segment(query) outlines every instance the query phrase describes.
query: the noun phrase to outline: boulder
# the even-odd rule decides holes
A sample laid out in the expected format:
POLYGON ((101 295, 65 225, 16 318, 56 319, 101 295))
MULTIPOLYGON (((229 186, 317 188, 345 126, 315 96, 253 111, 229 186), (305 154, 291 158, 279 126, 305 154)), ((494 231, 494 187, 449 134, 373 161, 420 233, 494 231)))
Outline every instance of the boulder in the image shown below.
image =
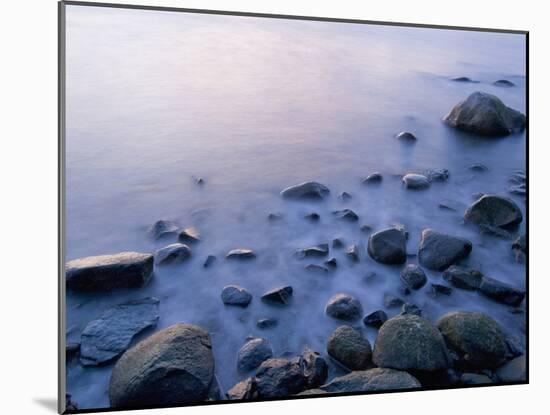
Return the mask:
POLYGON ((178 240, 183 243, 195 243, 200 241, 200 234, 196 228, 192 227, 188 228, 187 228, 180 232, 178 236, 178 240))
POLYGON ((278 323, 276 319, 270 318, 262 318, 257 320, 256 326, 261 329, 265 329, 273 327, 275 327, 277 324, 278 323))
POLYGON ((176 324, 158 332, 147 338, 125 352, 113 368, 109 388, 110 407, 126 407, 174 406, 192 402, 206 401, 214 375, 214 360, 209 334, 200 327, 188 324, 176 324))
POLYGON ((385 264, 403 264, 406 260, 406 237, 404 231, 394 228, 389 228, 375 233, 370 236, 368 242, 368 252, 371 257, 378 262, 385 264))
POLYGON ((375 172, 370 174, 362 180, 362 183, 365 184, 378 184, 382 182, 383 178, 382 174, 378 172, 375 172))
POLYGON ((263 338, 252 338, 243 345, 238 352, 237 357, 237 367, 239 371, 245 373, 253 370, 260 366, 262 362, 272 357, 273 353, 271 346, 267 340, 263 338))
POLYGON ((130 345, 134 337, 146 329, 156 326, 159 318, 158 310, 159 300, 155 298, 147 298, 141 300, 133 301, 119 305, 107 311, 98 319, 87 324, 81 334, 80 355, 80 362, 85 366, 94 366, 106 363, 121 355, 130 345))
POLYGON ((400 133, 396 135, 396 138, 402 141, 407 142, 415 142, 417 139, 417 137, 413 134, 409 132, 400 132, 400 133))
POLYGON ((256 256, 255 252, 253 250, 244 248, 239 248, 241 249, 234 249, 228 252, 226 256, 226 259, 242 260, 255 258, 256 256))
POLYGON ((239 286, 234 285, 230 285, 223 288, 221 295, 222 300, 224 304, 229 305, 233 305, 243 307, 247 307, 252 299, 252 295, 245 289, 239 286))
POLYGON ((300 362, 303 374, 306 379, 306 386, 308 389, 315 388, 324 383, 328 375, 328 366, 324 358, 317 352, 307 347, 306 347, 301 355, 300 362))
POLYGON ((302 370, 299 359, 288 360, 288 359, 273 358, 267 360, 262 363, 256 373, 256 380, 257 390, 260 398, 269 398, 284 397, 302 392, 307 386, 307 380, 302 370))
POLYGON ((520 305, 525 297, 525 292, 505 283, 489 277, 484 277, 479 287, 479 291, 486 296, 498 302, 508 305, 516 307, 520 305))
POLYGON ((382 310, 376 310, 363 318, 363 322, 365 325, 377 328, 381 327, 387 320, 388 318, 386 313, 382 310))
POLYGON ((353 196, 349 193, 344 191, 338 195, 338 199, 344 202, 350 200, 352 197, 353 196))
POLYGON ((312 222, 318 222, 320 219, 320 215, 317 213, 315 211, 304 216, 304 218, 312 222))
POLYGON ((468 169, 475 172, 485 172, 489 170, 489 169, 486 165, 479 163, 475 163, 469 166, 468 165, 468 169))
POLYGON ((283 215, 282 214, 274 213, 269 213, 268 216, 268 221, 273 222, 275 222, 283 219, 283 215))
POLYGON ((212 255, 208 255, 208 256, 204 262, 203 265, 204 268, 208 268, 213 265, 216 260, 217 260, 216 256, 212 255))
POLYGON ((328 272, 328 268, 325 267, 320 265, 314 264, 307 264, 304 269, 309 272, 314 273, 319 273, 324 274, 328 272))
POLYGON ((401 271, 400 275, 401 279, 406 286, 414 290, 417 290, 423 287, 427 283, 427 278, 425 273, 422 268, 415 264, 407 264, 401 271))
POLYGON ((363 370, 367 368, 371 360, 372 354, 371 346, 368 340, 364 338, 361 332, 349 326, 339 326, 330 336, 327 343, 327 351, 329 355, 345 367, 351 370, 363 370))
POLYGON ((523 262, 527 253, 527 238, 525 234, 524 234, 522 235, 521 235, 513 242, 512 247, 515 253, 516 261, 521 262, 523 262))
POLYGON ((272 303, 277 304, 284 305, 288 304, 293 293, 293 288, 290 286, 285 286, 281 287, 275 288, 268 291, 261 297, 264 302, 272 303))
POLYGON ((450 363, 445 343, 441 334, 431 323, 423 318, 413 314, 406 314, 397 316, 385 322, 380 329, 374 345, 373 361, 377 366, 402 370, 436 371, 448 368, 450 363))
POLYGON ((132 252, 123 252, 117 254, 86 257, 69 261, 66 265, 66 285, 68 289, 75 291, 82 291, 86 292, 97 291, 109 291, 115 289, 134 288, 143 286, 151 279, 153 268, 153 255, 149 254, 132 252))
POLYGON ((334 378, 330 383, 323 385, 320 389, 329 393, 362 392, 407 389, 416 389, 421 387, 420 382, 414 377, 407 372, 386 368, 376 368, 363 371, 355 371, 343 376, 334 378))
POLYGON ((448 169, 442 168, 439 168, 435 169, 427 170, 424 175, 431 181, 445 182, 449 179, 450 173, 448 169))
POLYGON ((232 388, 227 391, 226 395, 229 400, 249 400, 258 398, 256 383, 255 377, 250 377, 233 386, 232 388))
POLYGON ((281 194, 284 198, 293 199, 308 199, 319 200, 323 199, 329 195, 330 191, 326 186, 317 182, 305 182, 297 185, 291 186, 283 190, 281 194))
POLYGON ((165 265, 179 263, 184 261, 191 256, 191 252, 190 248, 186 245, 181 243, 174 243, 155 251, 155 265, 165 265))
POLYGON ((495 372, 496 375, 501 382, 509 383, 516 382, 525 382, 527 379, 527 375, 526 358, 524 354, 511 360, 506 363, 497 369, 495 372))
POLYGON ((402 181, 407 189, 418 190, 425 189, 430 186, 430 180, 425 176, 421 174, 410 173, 403 176, 402 181))
POLYGON ((333 212, 333 213, 337 218, 350 222, 355 222, 359 220, 359 217, 353 210, 349 209, 341 209, 343 210, 338 210, 333 212))
POLYGON ((517 204, 510 199, 494 195, 486 194, 482 196, 466 209, 464 216, 465 221, 473 223, 477 225, 483 225, 498 228, 510 228, 522 222, 523 218, 521 211, 517 204))
POLYGON ((431 285, 432 293, 436 295, 444 295, 448 296, 452 294, 452 288, 441 284, 433 283, 431 285))
POLYGON ((324 264, 328 267, 333 269, 337 268, 337 260, 333 257, 328 260, 324 261, 324 264))
POLYGON ((505 79, 500 79, 502 80, 498 80, 493 83, 495 86, 508 87, 512 87, 516 85, 514 83, 510 81, 505 79))
POLYGON ((468 83, 478 83, 478 81, 475 81, 467 77, 461 76, 463 77, 458 77, 450 79, 455 82, 468 83))
POLYGON ((466 258, 470 253, 472 249, 472 243, 466 239, 452 236, 447 234, 437 232, 431 229, 425 229, 422 233, 418 255, 419 263, 432 270, 442 271, 454 264, 466 258))
POLYGON ((179 229, 178 225, 172 221, 164 220, 159 220, 150 227, 148 231, 148 236, 153 239, 157 240, 166 238, 175 237, 179 229))
POLYGON ((390 294, 386 294, 385 296, 384 294, 384 304, 386 308, 394 308, 401 307, 405 302, 400 298, 390 294))
POLYGON ((523 130, 526 124, 526 116, 519 112, 506 106, 500 99, 493 95, 481 92, 474 92, 465 100, 457 104, 443 119, 444 122, 452 127, 465 131, 481 135, 492 136, 503 136, 523 130))
POLYGON ((405 315, 410 314, 420 316, 422 315, 422 311, 420 307, 418 305, 411 303, 404 303, 402 306, 400 315, 405 315))
POLYGON ((479 288, 483 275, 480 271, 473 269, 469 269, 464 267, 453 265, 443 272, 443 279, 447 281, 454 286, 458 288, 469 290, 475 290, 479 288))
POLYGON ((359 250, 358 246, 354 244, 355 245, 351 245, 346 251, 346 255, 350 260, 354 262, 358 262, 360 259, 359 254, 359 250))
POLYGON ((460 383, 463 385, 479 385, 490 384, 494 383, 492 379, 488 376, 482 374, 474 373, 463 373, 460 378, 460 383))
POLYGON ((334 238, 332 242, 332 247, 336 249, 342 248, 344 245, 344 243, 342 239, 340 238, 334 238))
POLYGON ((447 345, 457 356, 459 365, 465 368, 482 369, 493 369, 499 366, 505 359, 507 355, 507 347, 504 335, 498 323, 490 317, 479 312, 455 311, 445 315, 438 321, 437 325, 443 336, 447 345))
POLYGON ((338 293, 328 300, 325 310, 326 314, 336 319, 352 321, 359 319, 362 313, 362 308, 360 302, 354 297, 350 295, 342 293, 338 293))
POLYGON ((328 244, 324 243, 323 244, 319 244, 315 246, 310 247, 301 249, 296 252, 296 256, 300 258, 320 257, 324 257, 328 255, 329 251, 328 244))

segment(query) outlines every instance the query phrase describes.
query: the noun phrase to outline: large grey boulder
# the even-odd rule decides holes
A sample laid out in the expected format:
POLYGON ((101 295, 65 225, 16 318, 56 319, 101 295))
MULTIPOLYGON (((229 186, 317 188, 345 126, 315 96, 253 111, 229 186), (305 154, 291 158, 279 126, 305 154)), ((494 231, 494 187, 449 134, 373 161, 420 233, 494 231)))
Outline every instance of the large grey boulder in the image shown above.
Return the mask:
POLYGON ((464 219, 468 222, 488 227, 503 228, 509 228, 522 222, 523 216, 520 209, 515 202, 510 199, 494 195, 484 194, 470 206, 466 210, 464 214, 464 219))
POLYGON ((179 263, 184 261, 191 256, 191 249, 187 245, 180 243, 174 243, 155 251, 155 265, 166 265, 179 263))
POLYGON ((375 233, 370 236, 368 242, 368 252, 371 257, 378 262, 385 264, 403 264, 406 260, 406 235, 401 229, 393 228, 389 228, 375 233))
POLYGON ((510 285, 495 279, 487 277, 483 277, 479 286, 479 291, 486 296, 498 302, 508 305, 516 307, 520 305, 525 297, 525 291, 521 290, 510 285))
POLYGON ((354 297, 348 294, 342 293, 338 293, 329 299, 325 308, 326 314, 336 319, 351 321, 359 319, 362 314, 362 308, 360 302, 354 297))
POLYGON ((214 360, 209 334, 200 327, 188 324, 176 324, 152 335, 125 352, 113 368, 109 388, 109 396, 111 407, 133 407, 178 405, 191 402, 197 402, 206 400, 214 377, 214 360))
POLYGON ((414 290, 417 290, 423 287, 427 283, 427 278, 425 273, 422 268, 415 264, 409 264, 401 270, 400 275, 401 279, 406 286, 414 290))
POLYGON ((495 320, 485 314, 477 312, 459 311, 455 311, 445 315, 438 321, 437 325, 445 339, 447 345, 458 357, 458 364, 466 368, 481 369, 492 369, 498 367, 505 359, 508 353, 505 338, 501 328, 495 320))
POLYGON ((440 332, 428 321, 423 318, 413 314, 406 314, 397 316, 385 322, 380 329, 374 344, 373 361, 377 366, 402 370, 434 371, 448 368, 450 363, 444 340, 440 332))
POLYGON ((267 340, 263 338, 252 338, 245 343, 240 349, 237 354, 237 367, 240 372, 249 372, 259 367, 262 362, 272 357, 273 353, 271 346, 267 340))
POLYGON ((472 243, 464 238, 456 237, 429 229, 425 229, 422 233, 418 254, 419 262, 426 267, 433 270, 442 271, 454 264, 466 258, 470 253, 472 249, 472 243))
POLYGON ((364 371, 355 371, 343 376, 335 378, 329 383, 320 387, 321 390, 331 393, 358 392, 363 392, 387 390, 410 389, 420 388, 421 384, 417 379, 405 371, 401 371, 387 368, 376 368, 364 371))
POLYGON ((283 190, 281 194, 284 198, 295 199, 317 199, 319 200, 324 198, 329 195, 330 190, 325 186, 317 182, 312 181, 310 182, 305 182, 297 185, 291 186, 283 190))
POLYGON ((445 123, 455 128, 465 131, 481 135, 494 136, 503 136, 523 130, 526 124, 526 117, 518 111, 508 107, 498 98, 494 95, 482 92, 474 92, 466 99, 458 103, 443 119, 445 123))
POLYGON ((307 380, 302 370, 300 363, 300 359, 295 359, 291 360, 278 358, 274 358, 266 360, 262 363, 256 373, 256 382, 258 394, 262 398, 268 398, 283 397, 296 394, 303 391, 307 385, 307 380))
POLYGON ((71 290, 88 292, 93 291, 109 291, 115 289, 133 288, 141 287, 147 283, 152 276, 153 266, 153 255, 149 254, 133 252, 123 252, 117 254, 86 257, 69 261, 66 265, 66 282, 67 288, 71 290))
POLYGON ((158 310, 159 300, 155 298, 148 298, 134 301, 119 305, 105 312, 102 317, 87 324, 81 335, 80 358, 81 363, 86 366, 93 366, 108 362, 122 354, 130 345, 133 338, 138 334, 146 329, 156 326, 159 318, 158 310))
POLYGON ((357 330, 349 326, 339 326, 330 336, 327 343, 327 351, 329 355, 345 367, 351 370, 363 370, 367 368, 371 360, 372 352, 371 346, 368 340, 357 330))

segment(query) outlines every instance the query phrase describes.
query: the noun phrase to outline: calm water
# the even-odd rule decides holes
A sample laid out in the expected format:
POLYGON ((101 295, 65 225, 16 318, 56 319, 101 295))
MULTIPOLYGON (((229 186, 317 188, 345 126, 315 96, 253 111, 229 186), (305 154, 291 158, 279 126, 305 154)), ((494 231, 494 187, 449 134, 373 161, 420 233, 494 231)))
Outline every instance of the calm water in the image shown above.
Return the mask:
MULTIPOLYGON (((268 337, 277 356, 300 353, 306 344, 324 353, 328 335, 340 324, 323 314, 325 302, 336 292, 349 292, 361 300, 365 314, 382 307, 384 293, 398 293, 400 268, 378 265, 365 254, 368 235, 358 229, 365 223, 377 230, 399 222, 411 232, 407 251, 416 253, 422 229, 429 227, 469 238, 475 246, 467 263, 494 277, 525 288, 525 266, 514 263, 509 242, 482 235, 462 222, 462 212, 438 210, 438 203, 446 198, 465 208, 478 192, 506 195, 511 172, 525 168, 525 134, 498 139, 481 139, 449 129, 439 121, 456 103, 477 89, 496 94, 508 105, 525 113, 525 42, 520 35, 295 21, 67 6, 67 259, 132 250, 149 253, 163 246, 145 238, 146 229, 158 219, 172 219, 184 227, 195 225, 204 239, 193 248, 193 259, 180 266, 157 268, 151 284, 142 289, 89 296, 68 294, 67 340, 76 342, 83 327, 110 307, 125 301, 153 295, 161 299, 159 329, 181 321, 202 325, 212 335, 218 379, 225 390, 244 377, 236 372, 236 353, 249 334, 268 337), (361 261, 353 266, 340 251, 331 252, 339 261, 338 270, 325 276, 304 273, 305 262, 292 257, 294 249, 331 241, 336 236, 361 247, 361 261), (307 180, 319 180, 331 189, 331 198, 323 203, 300 203, 281 200, 280 189, 307 180), (404 191, 397 175, 430 168, 448 168, 451 180, 421 192, 404 191), (224 308, 219 294, 226 284, 241 284, 255 296, 247 309, 224 308), (263 304, 259 297, 265 290, 283 284, 293 285, 295 294, 291 307, 280 309, 263 304), (249 263, 226 263, 222 258, 228 250, 239 247, 253 247, 259 258, 249 263), (359 224, 341 223, 330 212, 343 207, 353 208, 360 216, 359 224), (376 170, 385 175, 381 187, 364 187, 359 179, 376 170), (392 136, 406 129, 420 137, 413 147, 397 142, 392 136), (276 329, 256 329, 257 318, 274 317, 280 321, 276 329), (490 172, 472 174, 466 166, 484 162, 490 172), (206 271, 201 265, 209 253, 221 259, 206 271), (302 216, 313 211, 320 213, 321 222, 311 225, 302 216), (491 84, 504 77, 518 86, 504 89, 491 84), (481 83, 467 84, 448 81, 456 76, 467 76, 481 83), (270 212, 281 213, 285 219, 272 224, 266 221, 270 212), (344 190, 354 195, 346 204, 335 197, 344 190), (204 177, 205 186, 196 186, 193 177, 204 177)), ((483 310, 498 320, 512 334, 524 336, 522 317, 508 312, 506 307, 458 289, 448 298, 432 299, 427 286, 410 297, 432 321, 451 309, 483 310)), ((68 369, 68 390, 82 409, 108 406, 108 382, 112 366, 87 370, 73 362, 68 369)), ((362 327, 372 344, 377 331, 362 327)), ((441 273, 429 273, 432 282, 442 282, 441 273)), ((524 199, 512 196, 525 211, 524 199)))

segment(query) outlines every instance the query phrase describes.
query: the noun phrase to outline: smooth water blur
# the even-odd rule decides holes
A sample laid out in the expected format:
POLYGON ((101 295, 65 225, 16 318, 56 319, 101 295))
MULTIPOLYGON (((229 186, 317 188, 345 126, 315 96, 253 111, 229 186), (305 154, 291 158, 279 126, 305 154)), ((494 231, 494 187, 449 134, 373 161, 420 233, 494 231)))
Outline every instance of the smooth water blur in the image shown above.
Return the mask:
MULTIPOLYGON (((508 105, 525 113, 525 38, 520 35, 303 21, 67 6, 67 259, 132 250, 150 253, 164 245, 146 239, 146 229, 160 218, 199 228, 203 240, 193 248, 193 259, 180 266, 157 268, 151 284, 143 289, 92 295, 67 294, 68 341, 78 341, 82 328, 109 308, 126 300, 155 296, 161 299, 159 329, 181 321, 202 325, 212 336, 218 378, 225 391, 245 376, 236 372, 236 353, 250 334, 268 338, 277 356, 299 353, 306 344, 325 354, 327 336, 340 324, 324 315, 325 302, 338 291, 354 294, 362 303, 365 314, 382 307, 384 293, 399 294, 399 268, 376 264, 366 253, 367 234, 359 230, 365 223, 377 230, 399 222, 410 232, 408 252, 416 253, 422 229, 429 227, 470 239, 475 245, 468 262, 491 276, 525 288, 525 266, 514 262, 510 242, 479 234, 477 230, 463 224, 462 211, 478 192, 507 195, 509 174, 525 167, 525 134, 489 140, 448 129, 440 120, 454 105, 476 89, 496 94, 508 105), (352 265, 340 250, 330 252, 340 262, 337 270, 326 275, 307 274, 302 268, 311 261, 299 261, 291 255, 295 249, 333 240, 336 236, 361 246, 361 262, 352 265), (282 188, 308 180, 317 180, 331 188, 331 199, 321 203, 287 202, 278 195, 282 188), (451 179, 418 193, 404 190, 397 175, 432 168, 448 168, 451 179), (247 309, 224 307, 219 294, 226 284, 241 284, 255 296, 247 309), (291 307, 273 308, 259 301, 263 291, 285 283, 295 287, 291 307), (222 256, 236 247, 250 247, 258 253, 256 261, 229 264, 222 256), (341 207, 353 208, 361 218, 357 224, 339 222, 330 212, 341 207), (363 186, 359 179, 377 170, 385 176, 381 186, 363 186), (418 136, 418 143, 406 146, 392 137, 405 129, 418 136), (276 329, 257 330, 256 320, 265 316, 279 319, 276 329), (447 198, 462 207, 458 213, 439 209, 438 203, 447 198), (466 169, 471 163, 484 163, 490 171, 475 174, 466 169), (505 77, 518 86, 499 89, 491 83, 505 77), (206 270, 201 265, 210 253, 219 257, 216 265, 206 270), (467 76, 481 83, 468 84, 449 81, 450 77, 467 76), (309 223, 302 216, 314 211, 322 216, 318 224, 309 223), (283 214, 283 220, 271 224, 266 218, 270 212, 283 214), (346 204, 335 197, 344 190, 354 195, 346 204), (203 177, 206 185, 196 186, 194 177, 203 177)), ((455 309, 482 310, 493 316, 511 333, 524 337, 523 316, 511 314, 506 307, 472 293, 455 289, 451 297, 433 299, 427 286, 406 299, 421 306, 429 320, 455 309)), ((108 382, 112 366, 85 369, 74 362, 68 366, 68 390, 82 409, 108 406, 108 382)), ((362 327, 372 344, 377 331, 362 327)), ((429 272, 431 282, 441 282, 441 273, 429 272)), ((525 211, 524 199, 512 196, 525 211)))

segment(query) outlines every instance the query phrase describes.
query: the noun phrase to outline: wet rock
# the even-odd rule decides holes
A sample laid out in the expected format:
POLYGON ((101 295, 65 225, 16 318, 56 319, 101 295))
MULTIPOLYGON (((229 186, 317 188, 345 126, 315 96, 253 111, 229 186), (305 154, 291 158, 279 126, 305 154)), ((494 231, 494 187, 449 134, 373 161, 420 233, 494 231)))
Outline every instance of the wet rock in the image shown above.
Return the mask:
POLYGON ((109 291, 115 289, 142 287, 149 281, 152 275, 153 267, 153 255, 149 254, 132 252, 123 252, 117 254, 86 257, 69 261, 66 265, 66 285, 69 290, 89 292, 94 291, 109 291))
POLYGON ((307 214, 304 218, 312 222, 317 222, 320 220, 320 216, 318 213, 314 212, 307 214))
POLYGON ((371 232, 373 228, 369 225, 362 225, 360 228, 361 231, 365 233, 369 233, 371 232))
POLYGON ((333 212, 334 215, 338 218, 347 221, 351 222, 355 222, 359 220, 359 217, 353 210, 349 209, 341 209, 343 210, 338 210, 333 212))
POLYGON ((68 343, 66 346, 66 360, 68 361, 74 358, 78 357, 78 356, 80 352, 80 343, 68 343))
POLYGON ((309 272, 314 273, 319 273, 324 274, 328 272, 329 271, 327 268, 320 265, 314 264, 307 264, 304 269, 309 272))
POLYGON ((355 245, 351 245, 346 251, 346 255, 351 261, 355 262, 359 262, 360 258, 359 254, 359 250, 358 246, 354 244, 355 245))
POLYGON ((299 359, 290 360, 284 359, 278 359, 272 358, 263 362, 256 373, 256 381, 258 393, 261 398, 267 398, 284 397, 302 392, 307 387, 307 380, 301 368, 299 359))
POLYGON ((67 412, 78 411, 78 407, 77 403, 73 401, 71 396, 70 394, 66 394, 65 401, 65 411, 67 412))
POLYGON ((448 296, 452 294, 452 288, 444 285, 433 283, 431 285, 432 292, 436 295, 444 295, 448 296))
POLYGON ((475 81, 467 77, 461 76, 463 77, 458 77, 450 79, 455 82, 468 83, 478 83, 478 81, 475 81))
POLYGON ((402 299, 389 294, 384 295, 384 304, 386 308, 395 308, 400 307, 405 303, 402 299))
POLYGON ((525 354, 526 350, 524 341, 524 337, 510 335, 506 337, 506 342, 510 356, 515 357, 525 354))
POLYGON ((301 356, 300 363, 303 374, 306 380, 306 386, 308 389, 315 388, 324 383, 328 375, 328 366, 324 358, 317 352, 307 347, 306 346, 301 356))
POLYGON ((385 264, 403 264, 406 260, 406 236, 401 230, 394 228, 390 228, 374 233, 369 237, 368 246, 368 252, 371 257, 378 262, 385 264))
POLYGON ((472 243, 464 238, 455 237, 450 235, 437 232, 431 229, 425 229, 422 233, 418 255, 419 263, 432 270, 442 271, 454 264, 466 258, 470 253, 472 249, 472 243))
POLYGON ((252 259, 256 257, 256 255, 254 251, 250 249, 240 248, 242 249, 234 249, 228 252, 227 256, 226 254, 226 259, 232 259, 239 260, 252 259))
POLYGON ((362 308, 360 302, 354 297, 348 294, 338 293, 328 300, 325 310, 326 314, 332 318, 351 321, 359 319, 362 313, 362 308))
POLYGON ((184 261, 191 256, 191 249, 187 245, 180 243, 174 243, 160 249, 155 252, 155 265, 165 265, 179 263, 184 261))
POLYGON ((408 287, 414 290, 417 290, 423 287, 427 283, 427 278, 425 273, 422 268, 415 264, 409 264, 401 270, 400 276, 403 283, 408 287))
POLYGON ((259 398, 258 397, 255 377, 250 377, 233 386, 232 388, 227 391, 226 395, 229 400, 250 400, 259 398))
POLYGON ((386 313, 382 310, 376 310, 363 318, 363 322, 365 325, 377 328, 381 327, 387 320, 388 318, 386 313))
POLYGON ((454 286, 458 288, 469 290, 475 290, 479 288, 483 275, 480 271, 459 266, 453 265, 443 272, 443 279, 447 281, 454 286))
POLYGON ((268 219, 271 223, 272 222, 278 221, 283 219, 283 215, 275 213, 271 213, 268 215, 268 219))
POLYGON ((400 315, 408 315, 408 314, 412 315, 421 316, 422 315, 422 311, 420 307, 418 305, 410 303, 404 303, 402 306, 400 315))
POLYGON ((148 235, 149 237, 157 240, 166 238, 175 237, 179 229, 178 225, 172 221, 164 220, 159 220, 150 227, 148 231, 148 235))
POLYGON ((494 195, 485 194, 465 210, 464 219, 469 222, 479 225, 485 225, 502 228, 509 228, 522 222, 523 218, 520 208, 510 199, 494 195))
POLYGON ((427 176, 430 181, 435 181, 444 182, 448 180, 450 175, 450 173, 448 169, 442 168, 437 168, 439 169, 434 169, 428 170, 425 174, 426 178, 427 176))
POLYGON ((337 260, 333 257, 326 261, 324 261, 324 264, 328 267, 333 269, 337 268, 337 260))
POLYGON ((442 200, 438 205, 439 208, 442 209, 453 211, 458 211, 460 207, 458 203, 454 201, 448 200, 442 200))
POLYGON ((178 240, 183 243, 195 243, 200 241, 200 234, 197 229, 193 227, 189 227, 180 232, 178 236, 178 240))
POLYGON ((216 256, 212 255, 209 255, 206 259, 203 265, 204 268, 208 268, 213 265, 216 261, 217 260, 216 256))
POLYGON ((375 172, 370 174, 362 180, 362 183, 365 184, 377 184, 382 182, 383 178, 382 174, 378 172, 375 172))
POLYGON ((485 172, 489 170, 488 167, 483 164, 480 163, 476 163, 471 165, 468 167, 469 170, 477 172, 485 172))
POLYGON ((277 325, 277 320, 272 318, 262 318, 257 321, 257 327, 261 329, 265 329, 269 328, 274 327, 277 325))
POLYGON ((94 366, 106 363, 121 355, 130 345, 133 338, 146 329, 156 326, 159 318, 158 310, 159 300, 155 298, 147 298, 142 300, 134 301, 119 305, 107 311, 99 319, 89 322, 81 334, 80 361, 84 366, 94 366))
POLYGON ((319 199, 317 200, 324 199, 330 193, 329 189, 325 186, 317 182, 305 182, 300 184, 288 187, 281 192, 281 195, 286 198, 293 199, 319 199))
POLYGON ((321 244, 311 247, 301 249, 296 252, 296 256, 300 258, 319 257, 324 257, 328 255, 329 251, 329 249, 328 244, 324 243, 326 244, 321 244))
POLYGON ((332 393, 359 392, 364 392, 388 390, 409 389, 414 389, 422 387, 420 383, 415 377, 404 371, 400 371, 386 368, 375 368, 364 371, 355 371, 343 376, 334 378, 331 382, 321 387, 325 392, 332 393))
POLYGON ((508 87, 512 87, 516 85, 514 83, 510 81, 505 79, 500 79, 502 80, 498 80, 493 83, 495 86, 508 87))
POLYGON ((522 196, 526 196, 527 189, 526 188, 526 184, 521 184, 517 185, 514 185, 510 186, 509 191, 510 193, 522 196))
POLYGON ((327 351, 330 356, 347 368, 351 370, 365 370, 369 365, 372 354, 371 346, 368 340, 364 338, 361 332, 349 326, 339 326, 330 336, 327 343, 327 351))
POLYGON ((224 304, 238 306, 243 307, 247 307, 252 300, 252 295, 245 289, 239 286, 235 285, 230 285, 223 288, 221 295, 222 300, 224 304))
POLYGON ((206 400, 214 377, 214 361, 209 334, 198 326, 187 324, 176 324, 158 332, 147 338, 125 352, 113 368, 109 388, 110 406, 117 407, 174 406, 190 402, 196 402, 206 400))
POLYGON ((507 348, 504 335, 498 323, 490 317, 484 314, 478 312, 456 311, 445 315, 438 321, 437 325, 443 336, 448 347, 457 355, 458 359, 459 365, 466 368, 483 369, 492 369, 497 367, 505 360, 507 353, 507 348))
POLYGON ((343 240, 339 238, 334 238, 332 242, 332 247, 336 249, 342 248, 344 245, 344 244, 343 240))
POLYGON ((508 240, 512 239, 511 233, 501 228, 487 224, 481 224, 480 223, 479 228, 481 234, 489 235, 500 238, 508 240))
POLYGON ((525 234, 520 236, 514 241, 512 245, 512 249, 514 250, 517 263, 518 262, 524 262, 525 260, 525 256, 527 253, 527 239, 525 234))
POLYGON ((322 395, 327 393, 327 392, 321 389, 315 388, 313 389, 307 389, 295 395, 298 396, 317 396, 322 395))
POLYGON ((290 286, 284 286, 282 287, 275 288, 268 291, 261 297, 264 302, 279 304, 283 305, 288 304, 293 293, 293 288, 290 286))
POLYGON ((350 200, 352 197, 352 195, 347 192, 343 192, 338 195, 338 199, 345 202, 346 201, 350 200))
POLYGON ((479 291, 486 296, 498 302, 508 305, 516 307, 520 305, 525 297, 525 292, 505 283, 489 277, 483 277, 483 278, 479 287, 479 291))
POLYGON ((263 338, 252 338, 243 345, 238 352, 237 357, 237 367, 239 371, 245 373, 253 370, 260 366, 261 363, 273 356, 272 348, 267 340, 263 338))
POLYGON ((482 374, 474 373, 463 373, 460 378, 460 383, 463 385, 477 385, 490 384, 494 383, 492 379, 488 376, 482 374))
POLYGON ((511 360, 506 363, 502 366, 497 369, 495 373, 499 380, 502 382, 510 383, 515 382, 524 382, 527 380, 526 361, 525 355, 522 355, 511 360))
POLYGON ((504 105, 500 99, 493 95, 481 92, 474 92, 466 99, 457 104, 448 115, 443 118, 444 122, 452 127, 465 131, 477 134, 491 136, 502 136, 523 130, 526 123, 526 117, 521 113, 504 105))
POLYGON ((403 177, 402 181, 407 189, 418 190, 425 189, 430 186, 430 180, 426 176, 419 174, 413 173, 409 173, 403 177))
POLYGON ((417 139, 417 137, 411 133, 409 132, 400 132, 400 133, 396 135, 396 138, 402 141, 409 142, 415 142, 417 139))
POLYGON ((434 371, 448 368, 450 362, 442 335, 431 323, 421 317, 411 314, 397 316, 385 322, 380 329, 374 345, 373 361, 377 366, 402 370, 434 371))

